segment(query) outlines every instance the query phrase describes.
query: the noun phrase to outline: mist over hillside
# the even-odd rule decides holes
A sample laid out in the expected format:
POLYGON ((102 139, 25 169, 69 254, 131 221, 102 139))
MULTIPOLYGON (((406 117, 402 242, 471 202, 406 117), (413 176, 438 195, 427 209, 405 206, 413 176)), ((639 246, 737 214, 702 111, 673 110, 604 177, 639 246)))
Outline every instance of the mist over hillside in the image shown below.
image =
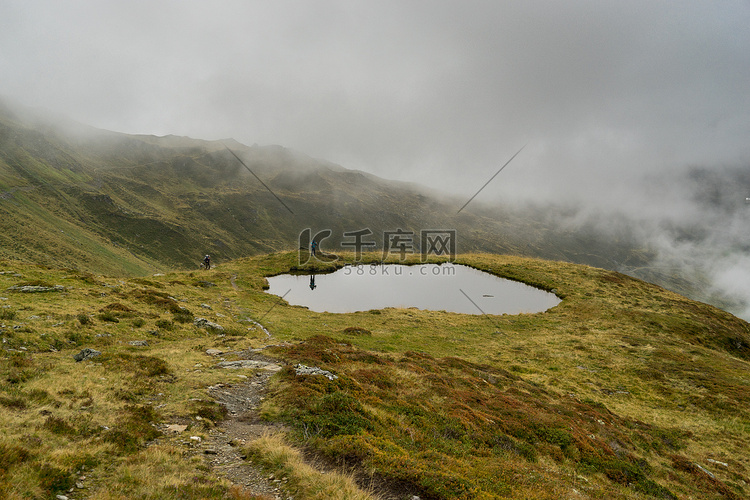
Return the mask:
POLYGON ((466 199, 441 195, 418 185, 389 181, 278 146, 246 146, 232 140, 210 141, 173 136, 130 135, 100 130, 6 102, 0 106, 0 210, 3 214, 2 255, 90 270, 145 274, 166 266, 194 268, 204 253, 211 253, 217 262, 260 253, 299 247, 303 230, 332 232, 321 244, 321 250, 335 252, 353 239, 344 233, 368 231, 363 239, 383 251, 387 233, 400 230, 412 234, 405 251, 419 254, 422 230, 456 230, 458 252, 483 251, 523 255, 588 264, 629 274, 748 317, 750 261, 745 236, 748 226, 745 201, 748 173, 741 169, 693 169, 687 173, 659 174, 642 180, 642 189, 621 205, 607 209, 572 201, 493 203, 474 201, 459 211, 466 199))
POLYGON ((535 207, 538 214, 546 211, 549 225, 583 235, 588 233, 625 247, 643 249, 648 255, 648 263, 623 261, 612 255, 598 265, 650 281, 702 300, 719 305, 744 318, 750 318, 750 245, 747 236, 750 232, 750 205, 746 198, 750 197, 750 167, 695 167, 685 170, 676 169, 644 176, 621 202, 604 205, 572 202, 556 206, 535 207))

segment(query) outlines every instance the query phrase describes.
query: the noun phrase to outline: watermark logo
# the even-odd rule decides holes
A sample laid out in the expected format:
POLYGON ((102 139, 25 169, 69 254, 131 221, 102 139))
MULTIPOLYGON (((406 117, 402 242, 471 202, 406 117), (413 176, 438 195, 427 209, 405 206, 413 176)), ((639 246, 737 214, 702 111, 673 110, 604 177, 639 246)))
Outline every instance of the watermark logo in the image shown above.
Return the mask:
MULTIPOLYGON (((416 235, 414 231, 409 231, 399 228, 395 230, 382 231, 382 250, 384 259, 397 254, 399 261, 405 261, 407 257, 416 254, 420 254, 422 262, 426 262, 430 256, 446 256, 452 262, 457 254, 457 231, 453 229, 428 229, 419 231, 418 248, 415 242, 416 235)), ((298 261, 301 266, 313 259, 323 262, 332 262, 339 259, 336 255, 324 252, 321 247, 324 241, 334 233, 331 229, 319 230, 313 237, 312 228, 306 228, 299 234, 299 242, 298 261)), ((357 230, 343 232, 340 246, 344 248, 353 251, 355 255, 355 262, 360 262, 365 251, 371 251, 377 249, 377 242, 372 239, 374 233, 369 227, 357 230)))
POLYGON ((366 264, 356 263, 352 265, 346 265, 341 272, 345 276, 383 276, 390 277, 411 276, 452 277, 456 276, 456 269, 452 263, 442 264, 438 265, 434 264, 425 264, 410 266, 406 266, 394 264, 376 263, 366 264))
POLYGON ((455 259, 456 253, 457 235, 456 230, 425 230, 421 232, 421 244, 423 261, 430 255, 448 255, 451 261, 455 259))
POLYGON ((391 252, 398 252, 401 261, 405 260, 407 254, 414 254, 413 241, 414 231, 405 231, 399 228, 395 231, 384 231, 383 236, 383 259, 387 258, 391 252))
POLYGON ((373 234, 369 228, 365 228, 360 230, 345 232, 342 234, 347 238, 353 238, 353 241, 342 241, 341 246, 345 248, 350 248, 354 250, 355 254, 355 260, 360 262, 362 254, 364 248, 374 248, 377 244, 372 241, 365 241, 364 238, 373 234))

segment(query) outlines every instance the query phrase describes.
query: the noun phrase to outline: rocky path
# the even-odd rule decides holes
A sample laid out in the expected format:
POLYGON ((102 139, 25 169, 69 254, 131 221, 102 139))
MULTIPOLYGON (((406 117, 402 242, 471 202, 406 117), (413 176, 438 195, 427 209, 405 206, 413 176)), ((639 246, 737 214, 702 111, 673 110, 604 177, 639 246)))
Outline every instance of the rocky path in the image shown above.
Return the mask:
POLYGON ((232 369, 244 367, 254 368, 258 371, 240 384, 219 384, 209 387, 209 395, 228 409, 228 415, 221 425, 211 431, 204 447, 204 454, 208 464, 216 473, 225 477, 233 483, 256 495, 262 495, 270 499, 293 499, 284 490, 284 482, 264 474, 262 470, 246 460, 242 450, 243 445, 265 434, 283 430, 282 425, 265 422, 260 419, 259 411, 267 389, 268 379, 282 367, 274 360, 254 351, 249 351, 240 356, 247 359, 231 364, 225 364, 223 369, 232 369))

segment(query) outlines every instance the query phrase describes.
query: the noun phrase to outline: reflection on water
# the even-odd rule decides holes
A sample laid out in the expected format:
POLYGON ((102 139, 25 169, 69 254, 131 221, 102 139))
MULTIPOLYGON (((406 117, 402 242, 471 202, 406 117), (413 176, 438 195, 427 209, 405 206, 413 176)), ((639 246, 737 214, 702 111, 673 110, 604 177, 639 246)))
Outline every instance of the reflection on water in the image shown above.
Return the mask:
POLYGON ((270 293, 282 297, 291 304, 305 306, 316 312, 344 313, 389 307, 404 308, 415 307, 420 309, 437 310, 468 314, 517 314, 523 312, 540 312, 557 305, 560 301, 555 295, 521 283, 500 278, 466 266, 449 264, 426 264, 414 266, 392 265, 371 265, 348 266, 330 274, 308 275, 281 275, 268 278, 270 293))

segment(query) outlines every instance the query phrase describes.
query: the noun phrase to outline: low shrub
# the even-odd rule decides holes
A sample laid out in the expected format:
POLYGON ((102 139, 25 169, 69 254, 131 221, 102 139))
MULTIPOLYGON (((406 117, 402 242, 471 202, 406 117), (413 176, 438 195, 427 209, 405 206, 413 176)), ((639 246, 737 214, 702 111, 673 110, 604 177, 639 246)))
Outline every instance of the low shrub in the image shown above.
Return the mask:
POLYGON ((32 457, 32 453, 27 449, 16 444, 11 444, 4 442, 0 442, 0 477, 7 473, 12 467, 28 460, 32 457))
POLYGON ((192 313, 188 312, 186 313, 177 313, 173 315, 173 318, 175 322, 182 323, 192 323, 194 319, 194 317, 192 313))
POLYGON ((0 396, 0 406, 13 410, 24 410, 28 407, 25 399, 21 397, 11 396, 12 397, 0 396))
POLYGON ((371 331, 364 328, 358 327, 348 327, 343 330, 344 333, 349 335, 366 336, 372 336, 372 332, 371 331))
POLYGON ((74 476, 71 472, 50 464, 48 463, 44 463, 38 468, 37 473, 39 479, 39 483, 45 491, 46 491, 51 495, 57 493, 66 491, 74 485, 75 480, 74 476))
POLYGON ((110 311, 106 311, 101 313, 97 316, 99 320, 109 322, 115 323, 119 323, 119 319, 118 318, 114 313, 110 311))
POLYGON ((57 435, 74 436, 77 434, 76 428, 65 420, 65 419, 52 416, 48 416, 44 423, 42 427, 52 433, 57 435))
POLYGON ((197 404, 196 408, 194 411, 194 415, 201 417, 215 423, 224 420, 228 414, 228 411, 226 407, 218 403, 202 401, 197 404))
POLYGON ((170 331, 174 329, 174 323, 171 321, 163 319, 161 319, 156 321, 155 325, 160 329, 170 331))
POLYGON ((0 320, 11 320, 15 319, 17 314, 15 310, 4 308, 0 310, 0 320))
POLYGON ((154 409, 148 406, 130 405, 125 407, 124 414, 118 420, 113 428, 103 433, 102 437, 104 441, 112 443, 122 452, 127 453, 131 453, 138 450, 143 444, 156 438, 162 434, 150 424, 158 420, 158 416, 154 409))

